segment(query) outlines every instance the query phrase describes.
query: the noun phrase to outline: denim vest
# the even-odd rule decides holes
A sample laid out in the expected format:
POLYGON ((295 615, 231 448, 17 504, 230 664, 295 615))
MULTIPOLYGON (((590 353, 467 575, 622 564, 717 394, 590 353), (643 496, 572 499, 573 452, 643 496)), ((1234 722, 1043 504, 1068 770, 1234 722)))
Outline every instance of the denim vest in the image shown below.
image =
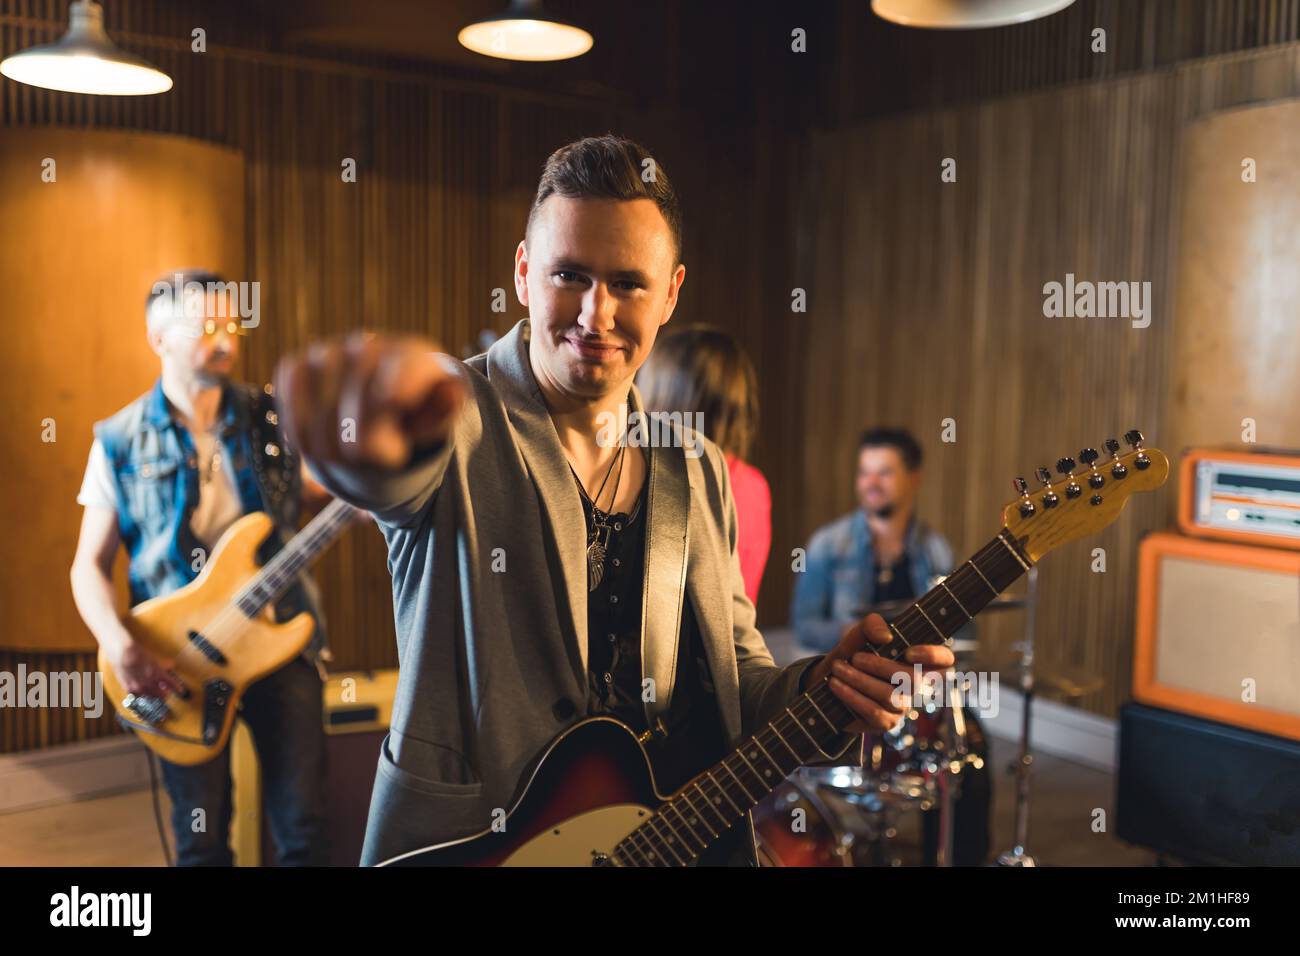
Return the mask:
MULTIPOLYGON (((120 535, 129 555, 130 605, 177 590, 196 578, 208 553, 190 529, 190 518, 199 500, 197 457, 191 434, 172 417, 160 378, 149 392, 93 427, 113 472, 120 535)), ((300 502, 301 478, 299 457, 283 444, 269 389, 233 383, 223 389, 219 438, 226 461, 230 464, 244 515, 260 510, 272 517, 275 527, 258 552, 263 564, 296 533, 300 502)), ((276 603, 276 618, 283 621, 305 610, 314 616, 317 627, 307 655, 318 656, 326 641, 314 583, 304 572, 276 603)))

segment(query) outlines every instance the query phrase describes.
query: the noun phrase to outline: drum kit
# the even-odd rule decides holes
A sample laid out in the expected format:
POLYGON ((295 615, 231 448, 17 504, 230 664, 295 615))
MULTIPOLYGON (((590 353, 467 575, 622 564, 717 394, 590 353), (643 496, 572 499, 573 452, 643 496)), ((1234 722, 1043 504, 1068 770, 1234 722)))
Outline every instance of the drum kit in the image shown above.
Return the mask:
POLYGON ((968 749, 959 688, 953 687, 949 707, 927 706, 907 710, 896 728, 883 735, 863 736, 856 765, 803 767, 791 774, 754 812, 755 834, 762 864, 780 866, 899 866, 904 860, 897 852, 900 823, 907 814, 939 808, 940 836, 937 863, 947 866, 952 857, 953 815, 966 767, 981 768, 984 758, 968 749))
MULTIPOLYGON (((984 757, 973 748, 965 702, 967 687, 945 680, 943 690, 906 711, 896 727, 884 734, 863 736, 854 765, 803 767, 793 773, 752 813, 760 863, 769 866, 822 867, 904 865, 904 841, 899 837, 905 823, 919 814, 938 810, 938 842, 932 859, 936 866, 953 866, 955 812, 965 779, 984 766, 984 757)), ((1053 692, 1058 696, 1075 696, 1095 690, 1100 681, 1055 677, 1034 672, 1033 627, 1037 567, 1029 571, 1025 597, 1006 598, 990 603, 981 614, 1025 610, 1024 639, 1017 645, 1019 653, 1004 672, 1016 673, 1024 700, 1018 758, 1012 766, 1016 779, 1015 845, 996 859, 999 866, 1036 866, 1036 859, 1026 851, 1032 754, 1029 743, 1032 698, 1036 692, 1053 692)), ((976 640, 956 640, 952 644, 959 672, 969 672, 975 660, 976 640)), ((910 605, 911 601, 896 601, 866 609, 889 619, 910 605)))

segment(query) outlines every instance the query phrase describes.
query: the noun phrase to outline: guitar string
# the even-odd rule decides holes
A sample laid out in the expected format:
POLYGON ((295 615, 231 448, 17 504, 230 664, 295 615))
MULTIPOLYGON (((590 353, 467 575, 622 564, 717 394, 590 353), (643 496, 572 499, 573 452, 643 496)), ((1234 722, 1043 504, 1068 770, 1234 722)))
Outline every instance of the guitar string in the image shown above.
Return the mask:
POLYGON ((282 589, 288 586, 308 561, 345 528, 358 511, 346 502, 336 499, 270 560, 200 634, 218 649, 225 647, 224 638, 237 636, 254 618, 241 606, 250 595, 264 586, 274 584, 267 592, 267 596, 252 613, 255 614, 278 596, 282 589), (285 568, 293 562, 298 563, 286 573, 285 568))
MULTIPOLYGON (((230 649, 227 641, 235 639, 254 619, 239 606, 253 592, 273 582, 267 600, 273 600, 282 588, 291 583, 301 567, 353 519, 358 509, 337 498, 313 519, 303 530, 271 559, 202 630, 196 631, 217 650, 230 649), (294 560, 299 564, 287 576, 284 569, 294 560)), ((213 663, 194 642, 182 645, 175 659, 206 676, 214 670, 213 663)))
MULTIPOLYGON (((832 735, 840 725, 854 718, 827 686, 815 688, 788 709, 792 719, 778 718, 750 739, 757 750, 751 749, 750 755, 762 766, 758 756, 759 750, 768 758, 768 762, 782 773, 781 780, 786 776, 782 764, 770 756, 772 752, 780 752, 782 746, 798 756, 799 752, 789 741, 796 740, 801 748, 805 746, 805 738, 815 746, 810 758, 822 752, 802 723, 802 717, 810 716, 810 726, 815 725, 810 707, 815 709, 826 724, 825 709, 839 710, 844 715, 838 725, 832 726, 832 735)), ((985 604, 1012 583, 1024 570, 1019 558, 1010 555, 1002 541, 995 539, 971 559, 977 566, 984 565, 991 575, 1004 582, 1000 590, 992 593, 992 585, 983 584, 985 604), (993 562, 987 561, 989 549, 993 550, 993 562)), ((708 802, 709 796, 705 780, 709 779, 718 793, 733 804, 731 784, 719 783, 706 773, 692 781, 682 788, 687 805, 695 806, 689 798, 689 791, 693 788, 708 802)), ((919 629, 919 634, 913 634, 912 643, 935 643, 933 639, 915 617, 906 617, 913 607, 909 608, 894 621, 908 631, 913 625, 919 629)), ((747 759, 742 766, 737 767, 743 773, 749 766, 751 778, 759 782, 761 789, 769 792, 773 788, 747 759)), ((724 760, 734 760, 738 752, 743 756, 744 747, 724 759, 723 766, 749 796, 740 777, 724 760)), ((714 797, 710 804, 720 819, 735 821, 743 814, 732 817, 723 813, 721 801, 714 797)), ((941 597, 939 588, 934 588, 913 605, 924 612, 926 600, 941 597)), ((963 583, 956 575, 966 567, 964 565, 948 577, 944 583, 952 582, 953 587, 961 591, 963 583)), ((961 603, 950 586, 946 591, 956 607, 961 608, 961 603)), ((972 617, 968 615, 954 630, 963 626, 972 617)), ((967 601, 974 603, 974 598, 968 592, 967 601)), ((909 645, 904 637, 902 651, 909 645)), ((802 755, 795 766, 803 765, 802 755)), ((975 584, 969 578, 964 584, 975 584)), ((703 814, 699 814, 702 822, 705 818, 703 814)), ((898 644, 897 640, 886 646, 898 644)), ((930 625, 937 632, 939 628, 930 625)))
MULTIPOLYGON (((237 600, 228 605, 201 630, 196 631, 210 645, 218 651, 231 649, 230 642, 238 638, 252 622, 253 618, 242 612, 237 600)), ((200 681, 206 680, 218 672, 218 667, 201 648, 192 641, 182 645, 175 655, 176 662, 195 674, 200 681)), ((344 524, 322 524, 315 533, 303 540, 304 546, 315 547, 322 537, 332 537, 334 532, 344 524)), ((280 569, 285 566, 283 562, 275 566, 280 569)))
MULTIPOLYGON (((734 750, 715 765, 686 783, 647 820, 614 849, 617 853, 627 841, 638 836, 653 847, 649 840, 649 834, 653 834, 660 839, 671 852, 674 844, 665 839, 655 826, 655 818, 662 815, 670 806, 687 827, 690 835, 706 847, 713 842, 700 836, 683 815, 680 807, 673 805, 685 797, 684 801, 699 821, 704 822, 706 818, 697 810, 689 799, 689 792, 693 787, 726 825, 727 829, 744 817, 744 811, 735 817, 725 813, 720 808, 722 803, 716 799, 711 800, 704 781, 711 781, 716 792, 734 805, 738 802, 734 797, 741 797, 751 808, 757 802, 747 793, 734 793, 731 785, 717 781, 711 771, 719 766, 736 779, 736 787, 742 791, 746 790, 739 775, 727 763, 740 754, 745 764, 750 766, 750 775, 758 781, 764 797, 776 788, 788 774, 776 760, 770 756, 769 746, 775 749, 786 745, 796 756, 799 752, 784 739, 778 729, 770 724, 791 724, 786 730, 792 739, 813 739, 810 734, 805 738, 795 738, 793 732, 797 728, 802 734, 809 734, 802 726, 803 718, 812 718, 815 713, 821 716, 823 723, 828 723, 815 696, 824 691, 822 705, 847 709, 830 690, 828 682, 824 679, 819 685, 800 696, 788 710, 793 720, 778 718, 749 738, 746 744, 734 750), (768 757, 768 761, 782 776, 770 787, 767 782, 743 756, 745 750, 756 746, 768 757)), ((959 586, 964 582, 955 581, 957 574, 965 570, 968 564, 977 570, 982 565, 989 574, 999 581, 1006 580, 995 592, 987 594, 985 605, 1008 587, 1024 572, 1023 559, 1008 548, 1003 530, 944 580, 950 587, 959 586)), ((895 618, 895 626, 916 607, 925 612, 923 605, 927 598, 939 597, 942 587, 937 584, 895 618)), ((913 644, 938 643, 922 631, 922 636, 914 637, 913 644)), ((963 603, 949 591, 949 596, 957 607, 964 610, 963 603)), ((815 746, 807 759, 812 759, 822 752, 819 746, 815 746)), ((978 610, 954 629, 958 629, 978 614, 978 610)), ((831 723, 832 734, 840 732, 838 726, 831 723)), ((986 582, 985 592, 995 586, 990 582, 986 582)), ((909 643, 906 636, 900 635, 905 646, 909 643)), ((691 850, 678 836, 678 843, 691 850)), ((796 766, 803 766, 803 757, 796 766)), ((663 816, 664 823, 669 823, 667 816, 663 816)), ((670 831, 677 832, 670 824, 670 831)))
MULTIPOLYGON (((721 801, 715 798, 712 802, 704 785, 705 779, 712 779, 710 772, 706 771, 685 784, 643 824, 638 827, 614 848, 614 853, 624 852, 624 843, 635 848, 635 838, 639 835, 652 852, 648 855, 642 850, 637 850, 653 866, 656 860, 664 860, 662 853, 656 853, 648 834, 652 831, 682 866, 686 862, 674 848, 671 838, 666 839, 656 825, 661 820, 675 836, 678 844, 695 860, 698 856, 688 841, 682 839, 665 812, 671 808, 688 834, 699 844, 702 853, 721 835, 716 833, 710 838, 702 837, 698 831, 699 823, 712 830, 706 818, 690 800, 689 791, 694 788, 723 824, 724 832, 745 816, 743 812, 733 818, 721 810, 721 801), (685 803, 691 814, 690 818, 682 812, 679 801, 685 803)), ((254 595, 263 587, 274 582, 266 601, 272 600, 276 592, 297 573, 297 567, 282 581, 277 580, 289 565, 300 556, 309 555, 315 545, 346 525, 356 509, 337 500, 330 507, 341 504, 337 515, 322 513, 311 524, 320 526, 304 528, 302 535, 304 540, 301 550, 294 548, 294 542, 279 552, 237 596, 230 607, 210 625, 204 636, 214 643, 226 626, 221 617, 236 613, 246 621, 250 620, 236 609, 248 598, 254 595)), ((728 755, 718 764, 736 779, 738 788, 744 789, 739 776, 727 765, 727 761, 742 753, 747 748, 757 747, 781 776, 770 786, 751 764, 750 770, 765 795, 773 790, 788 774, 777 760, 773 758, 764 743, 763 736, 768 735, 766 743, 775 748, 778 742, 789 749, 798 759, 795 767, 802 766, 804 758, 784 738, 777 727, 770 724, 751 737, 747 744, 728 755)), ((800 696, 788 710, 796 726, 787 727, 787 732, 797 729, 806 734, 799 722, 803 716, 811 716, 810 708, 818 708, 813 695, 824 689, 829 695, 829 686, 824 680, 819 686, 800 696)), ((983 563, 982 559, 990 549, 995 549, 996 561, 1022 563, 1018 556, 1006 548, 1001 533, 970 558, 969 564, 983 563)), ((924 603, 926 599, 938 596, 939 587, 935 586, 895 619, 898 623, 907 613, 919 608, 932 628, 933 623, 925 612, 924 603)), ((735 805, 727 784, 719 783, 714 779, 714 788, 735 805)), ((808 738, 815 746, 807 759, 812 759, 820 749, 809 734, 808 738)), ((999 579, 1003 576, 993 567, 989 567, 989 572, 999 579)), ((1018 572, 1002 588, 1008 586, 1024 570, 1012 568, 1018 572)), ((962 602, 949 592, 956 605, 964 610, 962 602)), ((908 645, 906 637, 900 633, 899 637, 908 645)), ((832 734, 839 729, 832 723, 832 734)), ((1001 589, 988 597, 990 601, 1001 589)), ((965 570, 966 565, 962 565, 957 571, 965 570)), ((746 794, 747 803, 753 800, 746 794)), ((926 639, 921 638, 914 643, 920 643, 926 639)), ((750 754, 756 757, 758 750, 750 754)), ((952 580, 956 572, 947 579, 952 580)), ((958 627, 964 626, 965 620, 958 627)), ((784 723, 784 718, 777 718, 784 723)), ((200 654, 203 660, 208 659, 200 654)))

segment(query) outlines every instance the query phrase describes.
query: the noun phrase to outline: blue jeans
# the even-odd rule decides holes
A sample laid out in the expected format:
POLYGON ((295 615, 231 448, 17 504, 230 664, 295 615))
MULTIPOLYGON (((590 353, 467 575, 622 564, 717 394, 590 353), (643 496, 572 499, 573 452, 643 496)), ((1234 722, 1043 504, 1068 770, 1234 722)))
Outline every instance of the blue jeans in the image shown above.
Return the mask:
MULTIPOLYGON (((261 766, 263 805, 281 866, 327 865, 328 859, 325 830, 325 741, 322 710, 322 684, 316 669, 300 655, 280 669, 250 686, 241 700, 241 715, 251 731, 261 766)), ((234 860, 228 842, 233 799, 228 744, 214 760, 195 766, 180 766, 161 759, 164 783, 173 804, 172 823, 178 866, 231 866, 234 860), (196 833, 194 809, 204 809, 206 828, 196 833)))

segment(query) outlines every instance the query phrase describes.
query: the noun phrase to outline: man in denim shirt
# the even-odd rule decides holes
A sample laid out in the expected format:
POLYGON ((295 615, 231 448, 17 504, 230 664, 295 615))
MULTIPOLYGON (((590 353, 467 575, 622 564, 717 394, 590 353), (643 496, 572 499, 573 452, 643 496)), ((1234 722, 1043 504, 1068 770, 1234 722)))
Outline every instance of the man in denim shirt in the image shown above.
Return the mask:
MULTIPOLYGON (((876 428, 866 431, 860 439, 856 486, 860 508, 815 531, 807 547, 806 570, 797 576, 792 621, 801 645, 822 652, 836 645, 846 627, 861 619, 869 606, 918 598, 933 586, 936 578, 952 572, 954 561, 952 549, 942 535, 915 519, 915 502, 921 479, 922 450, 912 435, 902 429, 876 428)), ((957 635, 958 639, 973 636, 966 628, 957 635)))
MULTIPOLYGON (((146 304, 148 339, 161 361, 161 376, 151 390, 97 425, 79 501, 85 509, 71 580, 77 607, 127 692, 150 697, 181 689, 178 678, 132 639, 117 614, 111 570, 120 543, 128 550, 131 605, 174 591, 193 580, 226 528, 245 514, 264 510, 277 526, 258 557, 264 561, 295 534, 303 492, 319 501, 327 496, 313 481, 305 485, 301 461, 282 442, 269 390, 231 382, 243 322, 228 285, 209 272, 171 274, 155 284, 146 304)), ((323 830, 324 744, 320 658, 326 654, 313 583, 304 574, 275 605, 276 618, 283 621, 306 609, 316 618, 317 630, 305 653, 248 688, 240 710, 253 735, 261 761, 266 809, 281 865, 317 864, 327 859, 323 830)), ((172 819, 178 865, 230 865, 231 784, 228 749, 207 763, 187 767, 161 760, 165 785, 173 804, 172 819)))
MULTIPOLYGON (((921 478, 922 448, 907 430, 888 428, 867 429, 860 440, 856 484, 860 508, 817 530, 808 543, 805 572, 797 575, 792 620, 800 643, 811 650, 824 651, 836 645, 847 627, 881 604, 880 612, 889 621, 954 569, 953 551, 944 537, 915 518, 915 504, 921 478)), ((956 808, 954 862, 960 865, 981 864, 987 852, 990 793, 987 772, 968 768, 963 774, 962 797, 956 808)), ((985 752, 984 732, 975 715, 967 711, 968 746, 979 755, 985 752)), ((926 813, 925 839, 927 856, 933 857, 938 839, 937 812, 926 813)), ((975 622, 970 622, 953 636, 958 640, 974 639, 975 622)))

